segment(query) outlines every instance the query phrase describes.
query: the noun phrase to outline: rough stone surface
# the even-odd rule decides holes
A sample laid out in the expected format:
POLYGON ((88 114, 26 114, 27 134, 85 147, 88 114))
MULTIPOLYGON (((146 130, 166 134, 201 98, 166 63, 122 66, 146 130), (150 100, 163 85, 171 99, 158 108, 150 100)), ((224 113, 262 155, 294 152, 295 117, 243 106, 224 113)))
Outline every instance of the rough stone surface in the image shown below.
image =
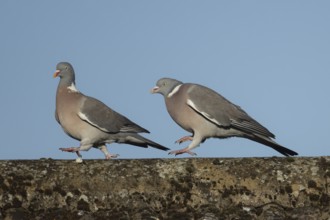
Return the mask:
POLYGON ((73 161, 67 161, 47 159, 28 161, 0 161, 0 219, 8 220, 13 219, 79 219, 83 220, 106 219, 197 219, 205 220, 222 219, 267 219, 271 220, 286 219, 308 219, 330 220, 330 157, 310 158, 274 158, 244 158, 232 159, 210 158, 168 159, 114 160, 85 160, 82 164, 78 164, 73 161))

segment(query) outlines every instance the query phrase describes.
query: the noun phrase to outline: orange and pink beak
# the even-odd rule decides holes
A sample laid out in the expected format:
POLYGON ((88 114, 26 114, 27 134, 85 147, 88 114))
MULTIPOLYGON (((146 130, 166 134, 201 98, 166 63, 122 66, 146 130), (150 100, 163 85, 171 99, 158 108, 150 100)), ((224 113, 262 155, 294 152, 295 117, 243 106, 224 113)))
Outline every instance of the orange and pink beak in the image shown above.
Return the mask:
POLYGON ((56 70, 54 74, 53 73, 53 78, 59 77, 57 76, 59 75, 61 71, 60 70, 56 70))
POLYGON ((156 86, 150 90, 150 94, 151 92, 153 94, 158 92, 159 90, 159 88, 160 87, 156 86))

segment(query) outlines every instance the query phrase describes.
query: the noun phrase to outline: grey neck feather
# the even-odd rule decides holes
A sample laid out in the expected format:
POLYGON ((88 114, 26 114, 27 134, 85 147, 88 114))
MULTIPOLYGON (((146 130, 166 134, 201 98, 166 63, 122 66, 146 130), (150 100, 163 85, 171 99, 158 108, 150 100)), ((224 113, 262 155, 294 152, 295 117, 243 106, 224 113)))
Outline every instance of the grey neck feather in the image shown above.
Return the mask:
POLYGON ((61 71, 61 78, 59 83, 59 87, 63 87, 61 86, 67 87, 72 85, 73 83, 75 86, 75 76, 74 72, 67 71, 63 71, 63 74, 61 71))

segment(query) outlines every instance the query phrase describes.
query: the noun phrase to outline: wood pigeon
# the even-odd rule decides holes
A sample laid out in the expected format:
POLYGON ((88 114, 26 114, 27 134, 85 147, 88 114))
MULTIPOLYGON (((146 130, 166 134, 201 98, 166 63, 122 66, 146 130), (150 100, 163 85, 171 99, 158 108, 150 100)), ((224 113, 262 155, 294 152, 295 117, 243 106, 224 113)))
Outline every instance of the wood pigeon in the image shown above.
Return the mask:
POLYGON ((122 115, 113 110, 97 99, 87 96, 78 91, 75 84, 75 75, 74 70, 71 64, 66 62, 59 62, 56 67, 56 72, 54 73, 54 77, 60 77, 56 95, 56 106, 55 117, 57 121, 68 135, 76 140, 80 141, 80 147, 60 148, 60 150, 68 152, 76 152, 78 156, 77 162, 81 161, 81 155, 78 151, 87 151, 92 147, 100 149, 105 155, 106 159, 115 158, 120 155, 114 154, 110 154, 107 149, 106 145, 114 142, 119 143, 124 143, 146 148, 149 146, 162 150, 168 150, 170 149, 157 143, 145 138, 137 133, 144 132, 149 133, 149 131, 138 125, 122 115))
POLYGON ((186 148, 170 152, 169 154, 179 155, 177 154, 187 153, 191 155, 196 155, 192 150, 208 138, 217 138, 240 137, 249 139, 268 146, 286 156, 290 156, 297 155, 297 153, 276 143, 272 138, 276 138, 273 134, 250 116, 241 108, 211 89, 201 85, 190 83, 183 83, 177 80, 169 78, 163 78, 158 81, 156 85, 151 91, 151 93, 158 93, 163 95, 168 112, 175 122, 184 129, 192 134, 192 136, 184 136, 175 142, 179 144, 186 141, 192 141, 186 148))

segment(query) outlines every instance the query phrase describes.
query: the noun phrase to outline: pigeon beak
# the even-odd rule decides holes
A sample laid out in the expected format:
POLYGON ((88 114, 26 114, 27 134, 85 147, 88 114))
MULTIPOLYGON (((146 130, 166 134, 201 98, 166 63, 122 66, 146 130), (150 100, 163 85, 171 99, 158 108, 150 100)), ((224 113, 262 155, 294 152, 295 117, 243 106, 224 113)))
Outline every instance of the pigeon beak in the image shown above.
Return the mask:
POLYGON ((159 88, 160 87, 156 86, 150 90, 150 94, 151 92, 153 94, 158 92, 159 90, 159 88))
POLYGON ((61 71, 60 70, 56 70, 54 74, 53 73, 53 78, 55 78, 59 75, 61 71))

